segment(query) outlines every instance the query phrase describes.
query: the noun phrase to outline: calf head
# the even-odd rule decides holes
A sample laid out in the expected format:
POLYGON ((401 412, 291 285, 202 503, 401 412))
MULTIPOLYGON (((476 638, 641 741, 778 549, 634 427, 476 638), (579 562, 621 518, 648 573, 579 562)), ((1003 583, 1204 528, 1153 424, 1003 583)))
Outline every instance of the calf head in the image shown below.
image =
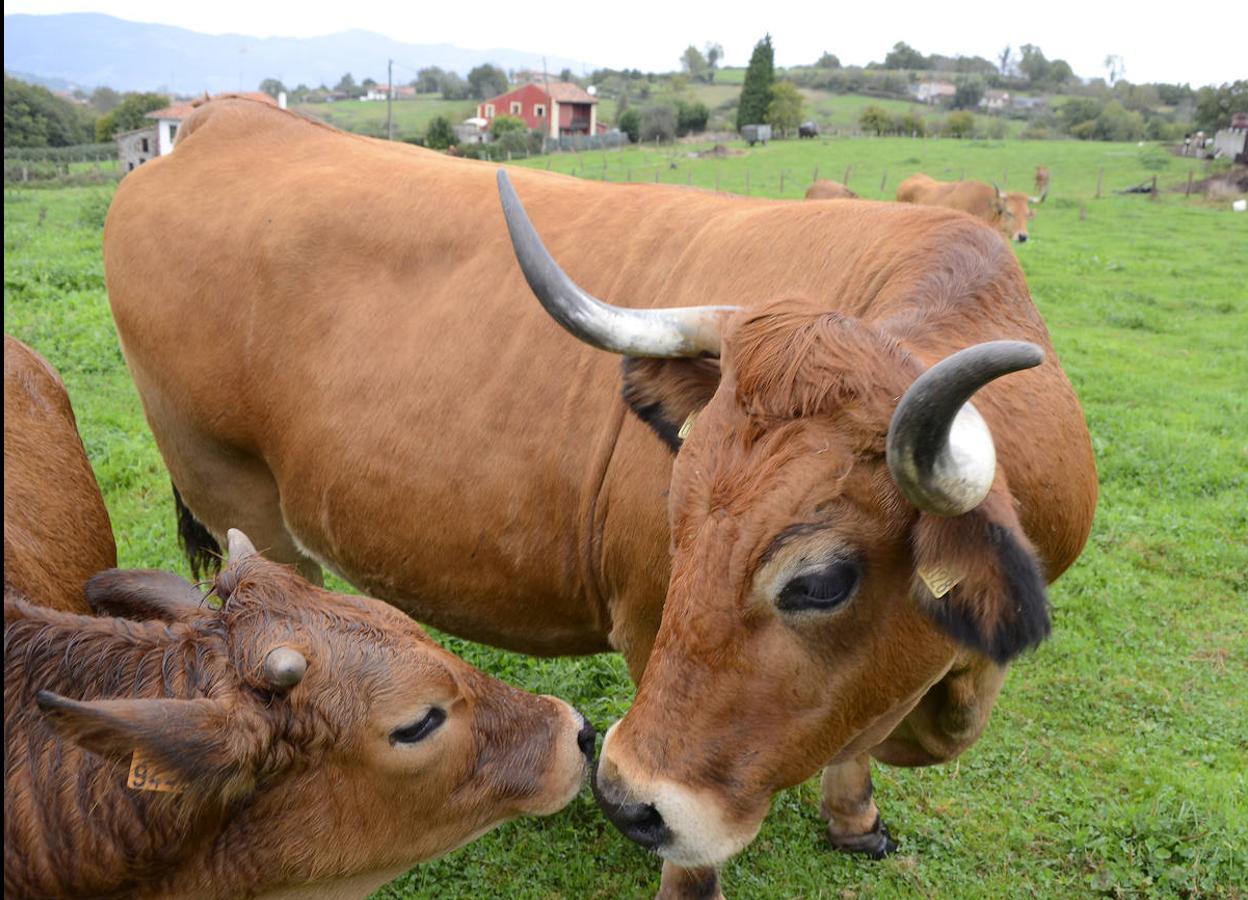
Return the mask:
POLYGON ((1043 203, 1044 196, 1032 197, 1020 192, 1005 192, 995 187, 996 194, 993 209, 993 219, 998 229, 1006 239, 1020 244, 1029 241, 1028 223, 1036 214, 1030 209, 1029 203, 1043 203))
POLYGON ((580 715, 562 701, 521 692, 486 676, 434 644, 411 619, 377 600, 320 591, 286 568, 264 560, 238 532, 230 532, 230 561, 206 596, 166 573, 106 571, 90 582, 89 597, 96 609, 132 619, 162 620, 175 636, 142 697, 74 700, 43 690, 37 701, 64 737, 97 754, 128 760, 132 754, 179 789, 170 802, 230 809, 227 836, 215 843, 231 847, 242 870, 271 873, 276 886, 327 883, 373 874, 377 884, 421 860, 440 855, 516 815, 552 813, 570 802, 582 782, 594 734, 580 715))
MULTIPOLYGON (((967 398, 990 380, 1041 361, 1039 347, 998 341, 969 348, 927 370, 896 341, 867 324, 795 299, 752 312, 667 310, 666 328, 691 313, 685 357, 722 356, 721 365, 705 359, 629 359, 624 366, 626 400, 677 452, 669 494, 672 572, 659 632, 634 704, 605 740, 594 786, 600 805, 625 834, 683 867, 715 865, 745 847, 757 832, 775 792, 881 742, 966 648, 1003 663, 1048 635, 1049 621, 1041 567, 1018 522, 986 425, 967 398), (705 338, 710 314, 724 323, 717 343, 705 338)), ((506 213, 526 276, 544 305, 581 304, 559 319, 572 331, 597 329, 590 342, 611 349, 612 317, 630 313, 577 294, 550 258, 514 236, 532 228, 501 176, 506 213)), ((680 343, 665 336, 658 350, 680 343)))

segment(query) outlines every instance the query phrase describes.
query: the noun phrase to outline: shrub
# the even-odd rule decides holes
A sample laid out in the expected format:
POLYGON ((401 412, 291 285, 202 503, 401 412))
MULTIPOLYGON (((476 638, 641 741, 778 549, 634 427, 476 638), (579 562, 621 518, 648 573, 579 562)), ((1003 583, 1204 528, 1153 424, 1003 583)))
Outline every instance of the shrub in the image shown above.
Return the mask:
POLYGON ((973 134, 975 126, 975 119, 972 113, 965 111, 957 111, 950 114, 946 119, 944 125, 944 134, 950 137, 957 138, 969 137, 973 134))
POLYGON ((644 141, 671 141, 676 136, 677 120, 676 113, 672 106, 664 104, 652 104, 641 111, 640 119, 639 140, 644 141))
POLYGON ((639 110, 630 107, 619 116, 618 126, 621 132, 627 135, 628 139, 631 143, 637 143, 640 138, 641 123, 639 110))
POLYGON ((522 132, 526 129, 526 125, 524 121, 517 117, 503 114, 494 118, 490 127, 491 132, 495 138, 499 138, 511 132, 522 132))
POLYGON ((457 143, 457 139, 450 121, 444 116, 438 115, 431 120, 425 134, 425 145, 431 149, 444 150, 457 143))
POLYGON ((872 132, 878 136, 890 130, 893 124, 892 119, 886 110, 872 103, 864 108, 859 117, 859 126, 865 132, 872 132))
POLYGON ((900 135, 923 137, 926 133, 926 127, 923 117, 915 111, 911 110, 899 115, 894 122, 894 128, 900 135))

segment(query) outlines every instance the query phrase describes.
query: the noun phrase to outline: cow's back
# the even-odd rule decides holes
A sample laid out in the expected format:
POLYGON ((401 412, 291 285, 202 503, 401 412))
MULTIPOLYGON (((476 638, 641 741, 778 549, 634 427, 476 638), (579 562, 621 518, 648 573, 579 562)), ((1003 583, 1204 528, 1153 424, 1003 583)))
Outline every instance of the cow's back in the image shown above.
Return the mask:
POLYGON ((69 611, 90 612, 81 591, 87 579, 98 572, 116 565, 116 549, 107 512, 76 426, 75 418, 64 384, 49 364, 26 345, 6 335, 4 350, 5 385, 4 438, 4 578, 40 604, 69 611))

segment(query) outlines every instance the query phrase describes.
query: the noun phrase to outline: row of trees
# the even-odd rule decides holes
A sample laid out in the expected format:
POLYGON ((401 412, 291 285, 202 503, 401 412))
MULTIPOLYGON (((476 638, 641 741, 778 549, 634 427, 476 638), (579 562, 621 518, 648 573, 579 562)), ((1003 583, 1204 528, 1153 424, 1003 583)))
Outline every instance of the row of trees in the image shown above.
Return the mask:
POLYGON ((6 74, 4 78, 4 146, 9 147, 64 147, 112 140, 116 134, 148 125, 145 114, 169 105, 171 99, 164 94, 146 92, 122 93, 106 87, 99 88, 75 102, 57 96, 44 87, 27 83, 6 74))

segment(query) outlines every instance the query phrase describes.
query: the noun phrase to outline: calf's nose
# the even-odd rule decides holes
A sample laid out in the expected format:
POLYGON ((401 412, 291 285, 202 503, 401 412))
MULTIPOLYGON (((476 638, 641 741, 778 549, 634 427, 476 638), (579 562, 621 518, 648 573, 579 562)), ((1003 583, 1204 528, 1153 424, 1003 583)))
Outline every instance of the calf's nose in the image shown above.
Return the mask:
POLYGON ((1029 237, 1027 233, 1020 233, 1015 235, 1015 241, 1020 243, 1024 243, 1028 241, 1029 237))
POLYGON ((592 764, 594 755, 596 736, 596 730, 592 724, 582 715, 582 726, 577 735, 577 742, 578 746, 588 762, 592 764))

